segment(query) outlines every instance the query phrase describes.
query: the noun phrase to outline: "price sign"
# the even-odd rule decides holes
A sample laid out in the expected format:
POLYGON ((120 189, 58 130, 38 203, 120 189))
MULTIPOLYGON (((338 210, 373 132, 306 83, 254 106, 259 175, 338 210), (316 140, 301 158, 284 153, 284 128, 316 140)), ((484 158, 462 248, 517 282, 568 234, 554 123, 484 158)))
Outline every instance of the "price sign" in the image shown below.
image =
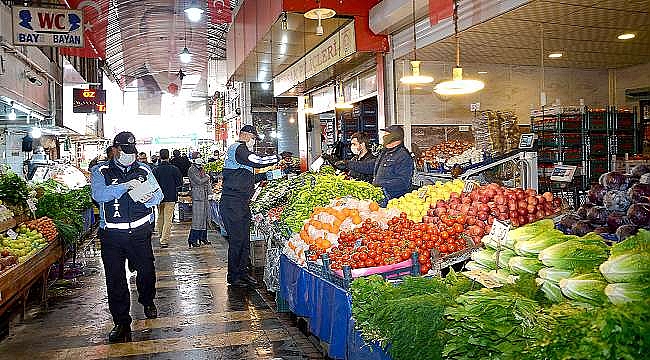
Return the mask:
POLYGON ((564 165, 555 165, 552 173, 550 178, 552 181, 563 182, 572 182, 575 173, 578 166, 564 165))
POLYGON ((35 199, 31 198, 29 198, 28 200, 27 198, 27 203, 30 210, 30 211, 35 212, 37 210, 36 203, 35 199))
POLYGON ((463 193, 471 193, 477 185, 477 183, 473 181, 466 181, 464 186, 463 193))
POLYGON ((501 244, 507 235, 510 229, 510 225, 504 223, 498 220, 494 220, 489 235, 490 236, 497 240, 498 243, 501 244))
POLYGON ((256 201, 257 198, 261 192, 262 188, 263 187, 257 187, 257 188, 254 194, 251 199, 251 203, 252 202, 256 201))
POLYGON ((13 240, 15 240, 18 236, 18 234, 11 229, 10 229, 6 232, 6 236, 13 240))
POLYGON ((362 247, 362 239, 357 239, 355 242, 354 249, 359 248, 361 245, 362 247))

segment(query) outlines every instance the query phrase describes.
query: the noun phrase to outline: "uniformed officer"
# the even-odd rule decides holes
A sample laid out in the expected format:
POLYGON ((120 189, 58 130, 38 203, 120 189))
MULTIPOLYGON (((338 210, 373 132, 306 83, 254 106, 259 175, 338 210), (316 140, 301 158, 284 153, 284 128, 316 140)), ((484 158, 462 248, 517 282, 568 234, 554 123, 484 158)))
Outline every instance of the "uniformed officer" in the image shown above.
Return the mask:
POLYGON ((135 137, 129 132, 121 132, 114 138, 115 155, 113 159, 98 165, 92 169, 91 189, 93 199, 99 203, 100 215, 100 228, 98 233, 101 243, 101 253, 105 271, 109 306, 110 311, 115 325, 109 335, 109 342, 130 341, 130 326, 132 319, 130 315, 130 295, 125 270, 125 262, 128 258, 129 267, 137 272, 136 283, 139 296, 138 301, 143 305, 146 318, 157 318, 157 310, 154 303, 155 291, 155 277, 154 258, 151 241, 154 218, 154 206, 161 202, 163 194, 149 166, 136 161, 135 137))
POLYGON ((249 263, 251 214, 250 209, 250 203, 255 183, 266 179, 266 174, 254 174, 254 168, 264 168, 274 164, 280 160, 277 155, 265 156, 259 156, 252 152, 255 142, 258 137, 256 129, 250 125, 244 125, 239 134, 239 141, 233 144, 227 149, 223 173, 223 185, 220 203, 220 211, 226 231, 229 235, 228 264, 227 280, 230 285, 238 287, 255 286, 257 282, 254 277, 248 274, 247 269, 249 263))

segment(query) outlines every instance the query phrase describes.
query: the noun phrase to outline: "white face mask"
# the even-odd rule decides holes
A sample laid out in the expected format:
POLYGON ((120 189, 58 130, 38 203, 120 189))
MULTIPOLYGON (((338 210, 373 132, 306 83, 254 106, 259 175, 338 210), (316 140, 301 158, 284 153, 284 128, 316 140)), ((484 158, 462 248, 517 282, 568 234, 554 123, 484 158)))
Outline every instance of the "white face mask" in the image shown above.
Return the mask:
POLYGON ((131 166, 136 160, 136 154, 128 154, 124 152, 120 152, 120 153, 116 159, 118 163, 124 166, 131 166))
POLYGON ((360 152, 360 148, 357 146, 351 145, 351 152, 356 155, 358 155, 360 152))
POLYGON ((254 150, 255 142, 256 142, 255 139, 250 139, 250 140, 246 142, 246 145, 250 151, 252 151, 254 150))

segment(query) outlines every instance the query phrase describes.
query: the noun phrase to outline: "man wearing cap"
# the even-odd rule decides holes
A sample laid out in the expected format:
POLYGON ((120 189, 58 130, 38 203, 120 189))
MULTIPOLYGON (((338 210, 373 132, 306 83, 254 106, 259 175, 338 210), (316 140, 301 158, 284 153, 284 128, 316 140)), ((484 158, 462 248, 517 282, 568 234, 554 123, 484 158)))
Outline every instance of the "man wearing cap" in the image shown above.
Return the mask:
POLYGON ((106 278, 109 308, 115 325, 109 335, 109 342, 130 341, 130 326, 132 319, 130 315, 130 294, 125 271, 125 262, 128 258, 129 266, 137 272, 136 283, 139 296, 138 301, 143 305, 146 318, 157 318, 157 310, 154 303, 155 291, 155 276, 154 257, 151 242, 152 230, 155 216, 153 209, 163 198, 163 194, 152 172, 149 167, 136 161, 137 151, 133 134, 129 132, 122 132, 116 135, 113 144, 115 148, 114 158, 93 168, 91 186, 93 199, 99 203, 100 221, 98 236, 101 242, 101 252, 106 278))
POLYGON ((254 168, 264 168, 279 162, 278 155, 260 156, 252 152, 257 136, 257 130, 252 125, 246 125, 239 131, 239 141, 229 146, 225 156, 222 194, 219 207, 226 231, 229 235, 228 264, 227 282, 231 285, 237 287, 253 286, 257 284, 255 278, 248 274, 247 269, 249 263, 250 229, 251 218, 250 203, 255 183, 267 179, 265 174, 254 174, 254 168))
POLYGON ((350 161, 344 165, 352 172, 363 174, 370 174, 374 175, 373 184, 382 188, 384 192, 385 198, 384 203, 393 198, 400 197, 410 191, 414 168, 414 163, 410 153, 403 143, 404 137, 404 133, 402 127, 397 125, 393 125, 385 129, 381 129, 384 134, 379 134, 384 147, 375 161, 350 161))

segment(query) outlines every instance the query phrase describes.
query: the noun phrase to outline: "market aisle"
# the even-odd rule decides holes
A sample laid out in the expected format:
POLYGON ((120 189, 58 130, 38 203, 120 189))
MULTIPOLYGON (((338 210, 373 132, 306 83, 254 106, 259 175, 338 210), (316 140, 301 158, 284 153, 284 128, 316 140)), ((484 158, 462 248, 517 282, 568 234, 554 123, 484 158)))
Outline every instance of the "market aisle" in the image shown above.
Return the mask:
POLYGON ((134 276, 129 280, 132 289, 133 342, 122 344, 108 344, 107 335, 112 326, 107 304, 103 270, 98 252, 87 254, 85 260, 91 275, 79 277, 78 288, 50 300, 50 311, 46 314, 36 314, 11 331, 11 336, 0 343, 0 359, 205 359, 320 359, 321 355, 285 315, 274 313, 273 306, 263 290, 231 290, 226 287, 226 244, 223 238, 211 233, 212 245, 188 250, 186 240, 189 229, 187 224, 174 224, 169 248, 160 250, 154 238, 157 275, 157 303, 159 314, 157 319, 147 320, 137 299, 134 276))

